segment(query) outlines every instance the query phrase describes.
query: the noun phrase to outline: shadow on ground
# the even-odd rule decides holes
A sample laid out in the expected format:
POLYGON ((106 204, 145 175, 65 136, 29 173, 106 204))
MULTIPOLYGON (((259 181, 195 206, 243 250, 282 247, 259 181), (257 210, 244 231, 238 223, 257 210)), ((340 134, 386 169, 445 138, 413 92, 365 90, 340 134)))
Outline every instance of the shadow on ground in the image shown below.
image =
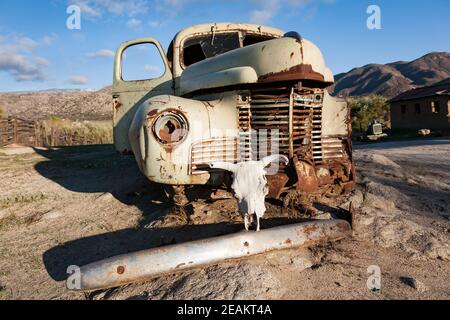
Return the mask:
MULTIPOLYGON (((187 242, 235 232, 242 230, 243 226, 239 224, 227 223, 220 223, 204 225, 189 225, 181 227, 155 229, 146 227, 151 222, 166 214, 171 205, 163 201, 164 195, 161 186, 151 183, 140 173, 133 156, 126 156, 116 153, 113 146, 87 146, 63 148, 48 150, 36 149, 36 152, 48 159, 37 164, 35 168, 41 175, 57 183, 70 191, 85 193, 111 193, 116 199, 125 204, 137 206, 142 213, 142 218, 136 227, 87 237, 64 243, 50 249, 43 254, 43 260, 48 273, 55 281, 64 281, 67 277, 67 266, 72 265, 82 266, 99 260, 126 253, 170 244, 187 242)), ((289 223, 301 221, 296 219, 273 218, 262 221, 263 228, 289 223)))

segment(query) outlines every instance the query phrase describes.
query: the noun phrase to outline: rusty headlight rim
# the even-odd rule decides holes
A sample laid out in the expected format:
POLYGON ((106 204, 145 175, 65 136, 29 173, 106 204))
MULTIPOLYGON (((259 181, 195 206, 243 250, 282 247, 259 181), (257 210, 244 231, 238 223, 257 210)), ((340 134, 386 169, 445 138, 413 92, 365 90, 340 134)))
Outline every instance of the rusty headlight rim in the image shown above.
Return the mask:
POLYGON ((153 134, 155 138, 160 144, 165 145, 174 145, 182 143, 186 139, 189 129, 189 125, 187 120, 183 113, 178 110, 174 109, 167 109, 167 110, 160 112, 154 119, 152 123, 151 128, 153 134))

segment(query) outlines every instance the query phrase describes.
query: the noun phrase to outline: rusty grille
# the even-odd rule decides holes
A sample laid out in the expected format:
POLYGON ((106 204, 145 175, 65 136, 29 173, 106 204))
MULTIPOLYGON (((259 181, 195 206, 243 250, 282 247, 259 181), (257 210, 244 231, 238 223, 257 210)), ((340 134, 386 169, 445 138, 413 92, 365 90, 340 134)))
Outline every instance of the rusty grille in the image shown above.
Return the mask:
POLYGON ((221 161, 232 162, 234 163, 239 161, 238 150, 238 142, 237 138, 227 137, 215 138, 201 141, 192 145, 191 150, 191 157, 189 169, 189 174, 195 175, 196 174, 201 174, 207 171, 214 171, 208 168, 209 163, 221 161))
POLYGON ((322 150, 322 130, 321 132, 322 121, 323 91, 317 92, 313 90, 301 90, 297 91, 292 88, 269 93, 265 92, 254 92, 249 99, 248 103, 242 103, 238 104, 239 114, 240 142, 245 145, 244 149, 249 150, 249 155, 245 159, 260 160, 260 154, 265 155, 265 152, 260 153, 260 145, 264 146, 265 150, 270 155, 271 145, 268 145, 265 140, 255 139, 255 132, 267 131, 266 137, 272 137, 271 131, 278 130, 279 135, 278 144, 279 153, 292 157, 297 154, 302 158, 308 158, 316 162, 320 162, 323 158, 322 150), (253 140, 248 139, 253 134, 253 140))
POLYGON ((322 136, 322 118, 323 90, 306 89, 296 90, 292 88, 284 88, 261 91, 254 91, 249 95, 239 96, 237 101, 239 134, 238 138, 220 138, 203 141, 192 145, 190 174, 200 174, 205 172, 205 164, 215 161, 221 161, 236 162, 248 160, 259 160, 263 157, 277 152, 292 158, 295 154, 301 159, 306 159, 316 164, 321 164, 326 161, 343 157, 343 144, 340 136, 322 136))

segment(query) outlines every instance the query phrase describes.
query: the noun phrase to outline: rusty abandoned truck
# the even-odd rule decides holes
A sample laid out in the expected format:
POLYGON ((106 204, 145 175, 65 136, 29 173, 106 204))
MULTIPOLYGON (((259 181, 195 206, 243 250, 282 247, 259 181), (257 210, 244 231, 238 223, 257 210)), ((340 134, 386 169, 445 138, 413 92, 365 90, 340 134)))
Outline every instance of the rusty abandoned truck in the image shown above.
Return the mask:
MULTIPOLYGON (((186 191, 192 189, 218 190, 231 188, 241 207, 235 181, 242 173, 246 182, 255 181, 261 188, 255 208, 248 208, 243 212, 247 231, 249 223, 247 214, 256 214, 258 231, 260 219, 264 213, 264 200, 266 196, 285 200, 297 196, 339 195, 352 189, 355 179, 350 136, 351 128, 349 112, 346 103, 330 96, 326 90, 334 81, 332 73, 326 66, 320 50, 313 44, 294 32, 284 33, 280 30, 263 26, 243 24, 217 23, 190 27, 178 33, 165 54, 159 42, 150 37, 129 41, 120 46, 116 54, 113 91, 114 97, 114 141, 119 152, 133 152, 142 173, 150 180, 168 187, 176 203, 183 205, 188 199, 186 191), (125 49, 141 43, 150 43, 157 47, 166 68, 162 77, 141 81, 123 81, 122 76, 122 65, 125 49)), ((89 264, 81 268, 81 281, 78 290, 94 290, 113 287, 139 280, 206 266, 228 260, 244 258, 270 251, 311 245, 316 243, 341 239, 351 234, 351 224, 341 219, 313 220, 269 228, 256 232, 241 232, 128 253, 89 264)), ((251 183, 242 183, 246 189, 257 188, 251 183)))
POLYGON ((350 114, 346 103, 329 95, 326 88, 334 83, 333 73, 327 68, 319 48, 295 32, 286 33, 275 28, 250 24, 214 23, 189 27, 178 33, 172 41, 166 55, 157 39, 142 38, 126 42, 119 47, 116 54, 113 87, 114 109, 114 144, 119 153, 133 152, 141 171, 149 180, 166 186, 173 200, 180 205, 187 202, 186 190, 196 186, 211 186, 210 190, 230 187, 228 173, 222 170, 209 169, 208 164, 219 161, 238 162, 258 159, 271 153, 271 146, 264 154, 252 137, 256 135, 263 142, 258 133, 264 132, 266 137, 277 131, 277 153, 287 156, 290 161, 286 167, 281 163, 276 173, 267 176, 269 190, 268 197, 282 199, 297 193, 321 195, 338 195, 351 190, 356 182, 352 155, 350 114), (122 65, 125 49, 140 44, 152 44, 158 49, 165 67, 165 73, 159 78, 140 81, 123 81, 122 76, 122 65))

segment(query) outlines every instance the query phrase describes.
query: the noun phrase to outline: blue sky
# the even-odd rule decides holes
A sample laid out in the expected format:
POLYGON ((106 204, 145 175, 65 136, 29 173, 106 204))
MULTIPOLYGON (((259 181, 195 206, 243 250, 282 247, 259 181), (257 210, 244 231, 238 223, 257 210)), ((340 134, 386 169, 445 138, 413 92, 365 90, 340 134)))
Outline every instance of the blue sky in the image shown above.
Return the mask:
MULTIPOLYGON (((174 35, 183 28, 193 24, 228 21, 260 23, 277 27, 287 31, 294 30, 320 47, 329 66, 335 74, 370 63, 384 63, 401 60, 412 60, 432 51, 450 51, 450 0, 387 0, 383 1, 347 0, 252 0, 245 1, 173 0, 0 0, 0 91, 42 90, 52 88, 99 88, 111 84, 113 60, 113 52, 122 41, 138 37, 151 36, 159 39, 166 50, 174 35), (81 7, 81 30, 67 30, 67 6, 74 3, 81 7), (381 30, 370 30, 366 27, 367 7, 373 4, 381 8, 381 30)), ((161 71, 156 56, 148 59, 136 58, 130 53, 127 57, 130 70, 146 72, 150 75, 161 71)))

